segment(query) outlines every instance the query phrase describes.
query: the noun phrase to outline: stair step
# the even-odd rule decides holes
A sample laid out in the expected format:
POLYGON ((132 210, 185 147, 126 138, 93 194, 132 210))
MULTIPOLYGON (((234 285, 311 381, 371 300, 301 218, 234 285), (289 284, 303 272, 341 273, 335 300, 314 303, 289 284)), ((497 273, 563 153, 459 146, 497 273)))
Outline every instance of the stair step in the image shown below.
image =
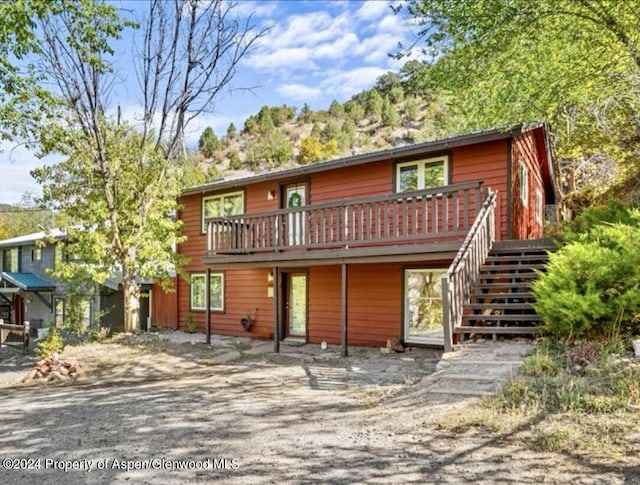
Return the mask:
POLYGON ((484 375, 474 374, 462 374, 448 373, 445 377, 446 380, 469 381, 477 381, 500 384, 508 382, 508 378, 501 376, 484 375))
POLYGON ((546 253, 543 255, 500 255, 496 256, 491 254, 484 260, 489 263, 494 262, 503 262, 507 261, 512 262, 512 261, 519 262, 530 262, 547 261, 548 257, 546 253))
POLYGON ((494 288, 498 289, 502 288, 506 289, 517 288, 531 288, 532 281, 525 282, 511 282, 489 283, 479 283, 475 285, 475 289, 490 289, 494 288))
POLYGON ((541 317, 536 314, 491 314, 485 315, 479 314, 471 315, 473 314, 462 315, 462 321, 493 321, 497 322, 502 321, 529 322, 537 322, 541 321, 541 317))
POLYGON ((454 395, 469 396, 484 397, 491 396, 495 395, 495 392, 480 390, 471 390, 458 388, 448 387, 446 388, 428 388, 429 393, 436 394, 443 394, 454 395))
POLYGON ((491 303, 472 303, 465 305, 465 307, 474 310, 482 310, 486 309, 503 310, 533 310, 531 303, 497 303, 493 302, 491 303))
POLYGON ((520 250, 539 249, 543 250, 550 249, 555 249, 555 245, 548 239, 537 239, 533 240, 518 240, 496 241, 494 242, 492 250, 502 251, 503 250, 520 250))
POLYGON ((481 271, 494 270, 520 270, 531 271, 535 269, 543 270, 545 268, 545 264, 537 264, 528 263, 524 264, 486 264, 481 267, 481 271))
POLYGON ((472 295, 473 300, 490 300, 494 301, 511 300, 511 299, 518 300, 528 300, 532 302, 535 301, 534 294, 531 292, 523 291, 525 292, 499 292, 485 293, 479 292, 472 295))
POLYGON ((454 333, 465 334, 508 334, 531 335, 537 334, 540 330, 539 327, 498 327, 476 326, 467 326, 463 325, 454 327, 454 333))
POLYGON ((527 279, 532 280, 538 278, 537 274, 532 272, 524 273, 488 273, 484 272, 479 275, 479 279, 482 280, 510 279, 527 279))

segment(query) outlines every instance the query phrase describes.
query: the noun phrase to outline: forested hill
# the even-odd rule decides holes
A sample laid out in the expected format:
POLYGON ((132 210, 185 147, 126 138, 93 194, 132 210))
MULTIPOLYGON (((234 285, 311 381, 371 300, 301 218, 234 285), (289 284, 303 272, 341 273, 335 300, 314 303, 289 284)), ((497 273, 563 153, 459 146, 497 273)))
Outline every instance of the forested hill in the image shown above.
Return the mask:
POLYGON ((415 78, 425 67, 420 62, 410 61, 398 74, 390 72, 380 77, 370 90, 360 92, 344 103, 334 100, 326 110, 313 111, 306 103, 302 107, 287 106, 263 106, 256 115, 249 116, 240 128, 231 123, 223 136, 218 138, 211 128, 205 129, 200 138, 194 166, 187 170, 185 184, 199 183, 240 171, 262 172, 302 164, 306 164, 351 154, 373 151, 389 147, 433 139, 446 134, 446 105, 443 98, 419 86, 415 78))

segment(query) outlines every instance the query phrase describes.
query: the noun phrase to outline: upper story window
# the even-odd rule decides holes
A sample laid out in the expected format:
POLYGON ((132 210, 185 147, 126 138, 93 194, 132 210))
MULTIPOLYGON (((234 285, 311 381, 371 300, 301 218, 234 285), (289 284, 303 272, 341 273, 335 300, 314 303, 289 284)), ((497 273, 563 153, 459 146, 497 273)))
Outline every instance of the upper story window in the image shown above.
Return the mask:
POLYGON ((396 191, 401 192, 412 191, 440 187, 448 184, 449 177, 448 156, 415 161, 405 162, 397 164, 396 169, 396 191))
POLYGON ((19 247, 4 249, 3 254, 3 271, 8 272, 19 272, 19 247))
POLYGON ((38 246, 36 246, 31 252, 31 257, 32 261, 41 261, 42 257, 42 248, 38 246))
POLYGON ((242 214, 244 210, 244 196, 243 192, 234 192, 232 193, 222 194, 211 196, 203 197, 202 202, 202 233, 206 232, 205 218, 216 217, 229 216, 242 214))

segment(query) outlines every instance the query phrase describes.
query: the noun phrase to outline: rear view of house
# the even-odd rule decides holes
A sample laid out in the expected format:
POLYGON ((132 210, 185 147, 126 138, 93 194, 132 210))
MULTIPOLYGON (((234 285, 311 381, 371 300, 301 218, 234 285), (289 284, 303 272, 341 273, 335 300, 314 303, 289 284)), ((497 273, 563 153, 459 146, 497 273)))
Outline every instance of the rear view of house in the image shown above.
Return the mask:
POLYGON ((508 130, 491 130, 237 179, 217 181, 183 191, 179 213, 188 240, 177 249, 191 260, 186 267, 188 278, 177 283, 178 318, 180 328, 195 322, 199 331, 228 335, 274 338, 275 348, 282 339, 342 344, 345 352, 348 345, 381 346, 392 336, 410 344, 435 344, 450 347, 464 312, 462 305, 469 300, 470 288, 494 241, 542 239, 546 204, 555 204, 554 170, 544 126, 518 126, 508 130))

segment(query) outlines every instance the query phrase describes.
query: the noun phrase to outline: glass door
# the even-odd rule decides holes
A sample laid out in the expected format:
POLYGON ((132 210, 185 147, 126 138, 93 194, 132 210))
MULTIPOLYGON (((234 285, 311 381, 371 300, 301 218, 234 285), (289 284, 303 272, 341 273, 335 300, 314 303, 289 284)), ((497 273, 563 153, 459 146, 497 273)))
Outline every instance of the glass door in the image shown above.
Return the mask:
MULTIPOLYGON (((295 210, 287 215, 287 246, 297 246, 305 244, 305 211, 295 210)), ((306 205, 306 198, 307 187, 306 183, 299 183, 285 186, 284 191, 284 207, 288 209, 295 209, 306 205)))
POLYGON ((438 345, 444 345, 443 312, 442 307, 441 278, 445 273, 446 269, 406 269, 405 273, 404 298, 404 334, 406 343, 418 343, 438 345))
POLYGON ((286 324, 285 333, 285 337, 306 337, 307 329, 307 277, 306 273, 285 273, 285 320, 286 324))

